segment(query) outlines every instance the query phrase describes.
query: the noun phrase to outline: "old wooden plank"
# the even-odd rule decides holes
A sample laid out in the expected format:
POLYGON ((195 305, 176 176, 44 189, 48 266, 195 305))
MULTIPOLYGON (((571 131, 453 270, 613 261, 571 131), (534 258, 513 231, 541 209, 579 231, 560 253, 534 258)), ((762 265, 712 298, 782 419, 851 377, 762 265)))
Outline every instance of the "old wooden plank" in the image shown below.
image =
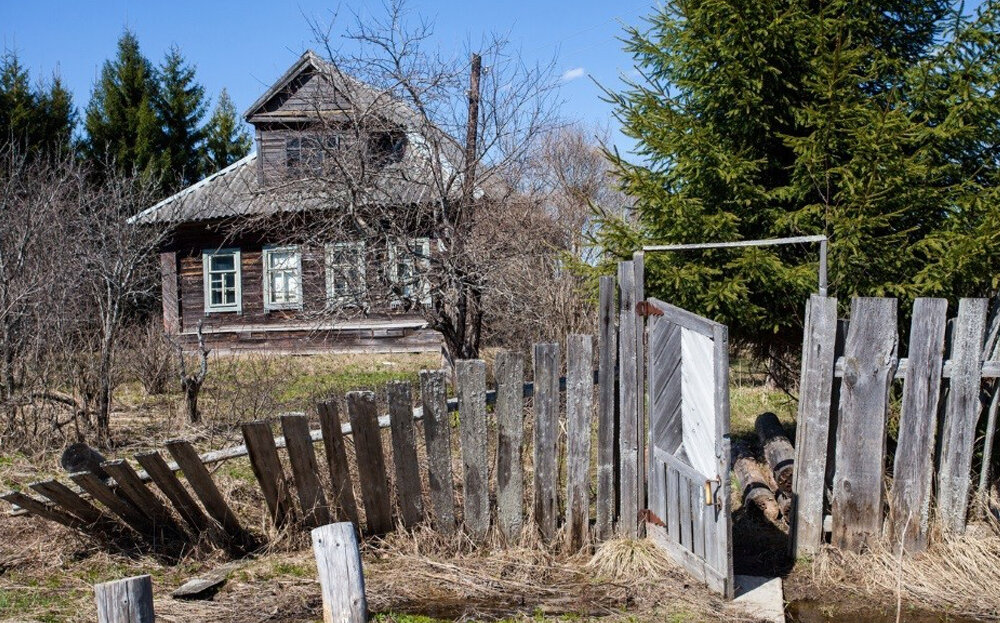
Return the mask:
POLYGON ((598 539, 606 539, 612 534, 617 495, 615 488, 615 448, 617 419, 615 415, 616 403, 615 385, 617 353, 617 325, 614 307, 615 297, 615 276, 601 276, 599 282, 599 318, 598 411, 596 518, 595 530, 598 539))
POLYGON ((927 547, 934 453, 947 316, 947 299, 918 298, 914 303, 908 349, 909 369, 903 388, 902 406, 890 499, 890 534, 894 541, 902 544, 907 551, 920 551, 927 547))
POLYGON ((192 445, 187 440, 168 440, 165 446, 179 466, 192 490, 199 499, 207 512, 221 527, 223 532, 235 546, 245 551, 250 551, 256 547, 257 541, 242 525, 228 504, 192 445))
POLYGON ((100 531, 107 531, 113 528, 114 522, 104 515, 99 509, 63 484, 52 479, 31 483, 27 486, 46 498, 58 507, 81 520, 83 525, 94 528, 100 531))
POLYGON ((267 421, 260 420, 242 424, 241 428, 253 472, 260 486, 272 520, 276 527, 281 528, 291 519, 290 514, 292 510, 287 481, 277 450, 270 425, 267 421))
POLYGON ((533 491, 533 505, 535 522, 544 540, 551 541, 556 536, 558 471, 557 461, 559 425, 558 421, 559 405, 558 383, 560 364, 559 344, 555 343, 540 343, 533 346, 533 364, 535 383, 534 408, 535 412, 533 462, 534 468, 533 491))
POLYGON ((498 432, 496 471, 497 485, 497 522, 504 537, 511 542, 519 538, 523 525, 523 462, 522 449, 524 434, 524 405, 521 390, 524 374, 524 359, 522 354, 511 351, 502 351, 497 354, 494 365, 494 375, 497 384, 495 410, 498 432))
POLYGON ((361 557, 354 525, 348 522, 322 526, 313 530, 311 534, 317 566, 317 574, 321 587, 324 623, 368 623, 368 613, 361 557))
POLYGON ((326 496, 318 476, 319 469, 309 430, 308 418, 304 415, 285 414, 281 418, 282 431, 286 440, 288 454, 304 524, 315 527, 328 524, 331 520, 326 496))
POLYGON ((425 370, 420 372, 421 395, 424 418, 424 430, 428 461, 429 488, 431 504, 434 510, 436 530, 444 534, 452 534, 456 527, 454 490, 452 462, 451 425, 449 418, 445 387, 446 373, 441 370, 425 370))
POLYGON ((179 515, 184 519, 194 534, 201 534, 209 529, 210 523, 207 517, 172 470, 170 470, 166 462, 159 452, 155 451, 136 455, 136 459, 170 502, 179 515))
POLYGON ((805 317, 795 449, 795 470, 793 474, 793 502, 792 547, 796 557, 813 553, 819 550, 823 537, 822 526, 830 426, 834 356, 837 328, 837 299, 812 295, 807 303, 805 317))
MULTIPOLYGON (((638 531, 644 530, 644 522, 638 521, 639 513, 647 507, 646 466, 647 455, 646 446, 647 437, 646 406, 646 356, 645 351, 646 323, 643 315, 635 314, 635 323, 636 397, 636 437, 635 444, 636 452, 635 489, 637 498, 635 512, 638 531)), ((645 300, 645 278, 644 253, 640 251, 634 253, 632 262, 634 273, 633 286, 634 290, 633 298, 636 303, 645 300)))
POLYGON ((403 527, 410 528, 422 522, 424 517, 421 480, 415 440, 412 412, 413 408, 410 382, 397 381, 389 384, 387 389, 388 407, 391 423, 391 432, 393 452, 393 461, 396 478, 397 499, 400 510, 403 527))
POLYGON ((868 541, 881 537, 883 514, 883 482, 889 390, 897 358, 897 300, 882 298, 857 298, 852 301, 850 326, 845 345, 846 368, 841 390, 836 453, 836 471, 834 479, 832 543, 841 549, 859 551, 868 541))
POLYGON ((490 524, 488 459, 488 445, 485 394, 486 390, 485 363, 480 360, 463 360, 456 363, 458 386, 460 436, 463 462, 463 502, 465 527, 474 539, 481 540, 487 535, 490 524))
POLYGON ((119 486, 119 492, 123 495, 138 509, 149 517, 154 525, 163 530, 163 536, 167 538, 182 538, 184 533, 162 501, 141 481, 134 469, 127 461, 120 459, 105 462, 101 465, 119 486))
POLYGON ((94 585, 97 610, 97 623, 154 623, 155 619, 153 603, 153 589, 150 575, 143 575, 94 585))
POLYGON ((115 493, 104 481, 90 471, 70 473, 71 480, 94 499, 101 503, 137 533, 151 543, 155 531, 151 521, 124 498, 115 493))
POLYGON ((636 349, 637 321, 633 262, 619 262, 618 282, 619 286, 619 463, 620 479, 618 532, 626 536, 637 536, 639 503, 638 478, 638 452, 637 441, 639 436, 637 381, 638 365, 636 349))
POLYGON ((320 402, 317 406, 328 467, 339 517, 358 526, 359 522, 357 507, 346 451, 346 446, 339 414, 338 404, 334 401, 320 402))
POLYGON ((354 391, 347 394, 348 413, 352 425, 360 485, 366 518, 366 526, 368 534, 383 534, 392 530, 393 525, 390 495, 380 432, 374 393, 369 391, 354 391))
POLYGON ((25 509, 32 514, 75 530, 85 531, 86 525, 83 521, 59 509, 53 505, 38 500, 18 491, 8 491, 0 495, 1 499, 25 509))
POLYGON ((943 425, 938 476, 937 522, 945 532, 961 535, 965 531, 977 421, 981 410, 980 400, 982 349, 986 327, 987 299, 963 299, 959 303, 958 314, 952 341, 951 357, 954 367, 949 386, 943 425))
POLYGON ((569 547, 571 551, 578 551, 588 542, 590 494, 591 430, 593 394, 593 386, 590 379, 593 359, 593 341, 590 335, 570 335, 567 339, 567 392, 566 401, 568 433, 567 438, 567 477, 566 522, 569 532, 569 547))

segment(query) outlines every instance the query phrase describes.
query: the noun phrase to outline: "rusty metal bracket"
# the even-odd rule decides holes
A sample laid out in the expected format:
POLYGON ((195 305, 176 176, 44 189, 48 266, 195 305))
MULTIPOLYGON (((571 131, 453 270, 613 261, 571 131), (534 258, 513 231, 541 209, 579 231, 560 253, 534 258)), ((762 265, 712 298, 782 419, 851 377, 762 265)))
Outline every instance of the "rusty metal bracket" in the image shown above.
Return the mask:
POLYGON ((664 312, 648 301, 640 301, 636 303, 636 313, 640 316, 645 318, 652 316, 662 316, 664 312))

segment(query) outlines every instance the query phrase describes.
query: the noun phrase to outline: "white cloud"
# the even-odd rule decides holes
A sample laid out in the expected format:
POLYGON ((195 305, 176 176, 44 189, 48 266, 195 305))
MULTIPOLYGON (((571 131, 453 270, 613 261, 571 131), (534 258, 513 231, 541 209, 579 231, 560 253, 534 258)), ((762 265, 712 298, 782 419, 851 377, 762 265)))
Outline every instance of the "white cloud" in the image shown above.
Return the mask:
POLYGON ((570 69, 566 71, 562 74, 561 79, 564 82, 569 82, 583 77, 587 74, 583 67, 575 67, 577 68, 570 69))

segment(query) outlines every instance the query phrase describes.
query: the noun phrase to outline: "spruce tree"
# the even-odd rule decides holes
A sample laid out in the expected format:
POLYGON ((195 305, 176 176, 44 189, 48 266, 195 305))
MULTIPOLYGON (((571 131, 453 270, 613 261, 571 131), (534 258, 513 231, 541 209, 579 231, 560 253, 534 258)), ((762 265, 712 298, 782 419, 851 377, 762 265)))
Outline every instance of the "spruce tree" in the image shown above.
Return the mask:
POLYGON ((31 151, 63 149, 69 149, 73 129, 75 125, 75 112, 70 95, 57 76, 49 85, 41 84, 32 87, 28 71, 19 63, 16 53, 5 53, 0 62, 0 144, 13 141, 22 149, 31 151))
POLYGON ((159 72, 159 86, 155 103, 155 108, 161 124, 163 133, 163 162, 167 178, 164 183, 172 190, 192 184, 203 177, 203 164, 201 151, 204 133, 200 123, 206 111, 203 87, 195 81, 195 69, 187 64, 177 47, 172 47, 167 54, 159 72))
POLYGON ((86 142, 84 152, 98 169, 104 165, 112 165, 123 171, 160 176, 166 159, 161 156, 164 143, 163 131, 155 106, 158 94, 158 87, 154 67, 141 53, 137 37, 127 29, 118 41, 117 58, 105 62, 85 113, 86 142))
POLYGON ((238 115, 235 107, 226 90, 222 89, 220 93, 213 113, 205 129, 206 137, 204 156, 204 168, 207 173, 211 173, 226 167, 247 155, 252 147, 252 138, 238 115))
MULTIPOLYGON (((635 163, 610 153, 624 188, 634 202, 634 221, 605 220, 600 240, 612 254, 626 258, 642 243, 688 243, 758 239, 821 233, 830 237, 830 292, 845 301, 854 294, 911 296, 932 291, 928 284, 940 277, 920 279, 942 244, 934 242, 955 222, 954 211, 968 195, 973 167, 960 172, 953 161, 961 157, 995 173, 998 160, 982 142, 956 140, 961 133, 995 136, 995 111, 960 115, 952 103, 978 101, 978 109, 988 108, 977 92, 995 93, 997 57, 958 43, 963 38, 987 41, 997 22, 994 16, 970 23, 939 0, 806 2, 799 0, 733 0, 710 3, 672 1, 648 20, 648 28, 629 28, 626 40, 642 76, 619 93, 609 93, 625 133, 636 140, 639 158, 635 163)), ((797 341, 804 298, 816 288, 816 248, 767 247, 744 250, 714 250, 650 255, 648 293, 729 324, 732 336, 773 355, 797 341)))

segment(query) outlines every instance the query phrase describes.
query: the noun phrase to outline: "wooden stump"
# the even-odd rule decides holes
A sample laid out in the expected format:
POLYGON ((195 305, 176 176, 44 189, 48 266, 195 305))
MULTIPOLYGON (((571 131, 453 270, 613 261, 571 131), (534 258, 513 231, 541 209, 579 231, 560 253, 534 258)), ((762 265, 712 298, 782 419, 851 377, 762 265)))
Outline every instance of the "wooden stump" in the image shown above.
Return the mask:
POLYGON ((151 575, 143 575, 95 585, 95 596, 98 613, 98 623, 154 623, 153 595, 151 575))
POLYGON ((744 449, 737 451, 733 467, 740 489, 743 505, 754 504, 770 522, 778 524, 781 513, 779 505, 768 483, 768 479, 761 466, 753 455, 744 449))
POLYGON ((794 449, 777 416, 769 411, 758 416, 755 423, 755 429, 764 451, 764 457, 772 471, 778 489, 787 495, 791 495, 792 489, 794 466, 794 449))
POLYGON ((314 553, 317 564, 318 578, 321 586, 323 605, 323 619, 325 623, 367 623, 368 615, 361 558, 354 526, 351 522, 341 522, 317 528, 311 531, 314 553))

